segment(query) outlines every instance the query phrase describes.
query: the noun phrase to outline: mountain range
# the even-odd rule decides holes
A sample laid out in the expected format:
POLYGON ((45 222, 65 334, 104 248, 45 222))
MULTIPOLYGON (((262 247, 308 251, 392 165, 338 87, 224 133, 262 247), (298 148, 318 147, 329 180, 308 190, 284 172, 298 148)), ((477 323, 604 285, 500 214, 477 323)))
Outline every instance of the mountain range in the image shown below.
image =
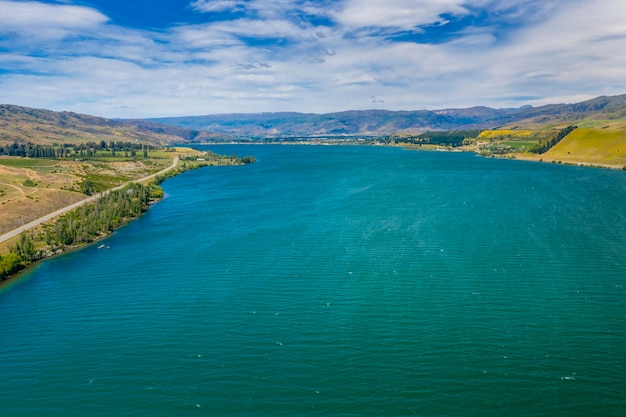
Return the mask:
POLYGON ((582 122, 594 127, 626 129, 626 94, 617 96, 603 96, 573 104, 554 104, 537 107, 527 106, 515 109, 496 109, 485 107, 453 109, 405 111, 369 110, 319 114, 288 112, 235 114, 158 118, 136 120, 124 119, 109 119, 70 112, 61 112, 10 105, 0 105, 0 142, 36 143, 47 144, 68 142, 107 141, 126 141, 164 145, 224 141, 230 141, 243 138, 270 138, 334 136, 338 137, 373 136, 385 136, 393 134, 445 130, 485 129, 504 128, 557 128, 582 122))
POLYGON ((475 107, 458 109, 403 111, 369 110, 319 114, 288 112, 269 113, 223 114, 200 116, 157 118, 149 119, 155 122, 202 131, 213 131, 237 137, 306 137, 340 135, 382 136, 402 132, 421 132, 433 130, 486 129, 502 127, 515 128, 536 128, 553 127, 575 123, 584 120, 598 120, 617 121, 626 118, 626 94, 617 96, 603 96, 573 104, 554 104, 537 107, 527 106, 514 109, 495 109, 487 107, 475 107))

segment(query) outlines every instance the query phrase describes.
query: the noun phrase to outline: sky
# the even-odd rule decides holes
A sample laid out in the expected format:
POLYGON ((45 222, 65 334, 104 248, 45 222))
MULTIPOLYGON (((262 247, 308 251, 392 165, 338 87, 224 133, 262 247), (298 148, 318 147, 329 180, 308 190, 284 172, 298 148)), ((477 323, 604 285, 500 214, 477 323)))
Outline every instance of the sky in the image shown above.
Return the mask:
POLYGON ((626 0, 106 0, 65 0, 17 1, 0 0, 0 103, 90 114, 103 117, 126 118, 291 111, 319 113, 368 109, 409 110, 459 108, 481 105, 497 108, 576 102, 600 96, 626 94, 626 0))

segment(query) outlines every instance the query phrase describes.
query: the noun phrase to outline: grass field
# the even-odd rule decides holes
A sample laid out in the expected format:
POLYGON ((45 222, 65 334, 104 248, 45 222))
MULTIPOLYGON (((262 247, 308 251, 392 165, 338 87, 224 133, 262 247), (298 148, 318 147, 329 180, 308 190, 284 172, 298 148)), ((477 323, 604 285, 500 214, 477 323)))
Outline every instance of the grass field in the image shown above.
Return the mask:
POLYGON ((528 139, 532 137, 536 136, 536 131, 530 130, 501 129, 495 130, 485 130, 479 134, 478 139, 496 139, 500 140, 505 139, 528 139))
POLYGON ((537 144, 539 142, 536 140, 526 141, 522 140, 516 141, 509 140, 505 140, 500 142, 503 146, 508 146, 516 150, 527 150, 537 144))
POLYGON ((626 120, 620 120, 622 119, 614 120, 604 120, 583 120, 576 123, 579 128, 606 129, 616 129, 620 130, 622 129, 626 129, 626 120))
POLYGON ((9 167, 22 168, 50 167, 55 165, 57 161, 52 159, 38 158, 16 158, 2 157, 0 160, 0 165, 9 167))

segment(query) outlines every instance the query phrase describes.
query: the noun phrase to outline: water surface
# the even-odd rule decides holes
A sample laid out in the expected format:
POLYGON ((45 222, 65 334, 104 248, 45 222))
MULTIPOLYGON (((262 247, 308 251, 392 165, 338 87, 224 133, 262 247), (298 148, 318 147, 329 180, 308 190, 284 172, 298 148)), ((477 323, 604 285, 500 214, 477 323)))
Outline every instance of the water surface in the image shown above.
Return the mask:
POLYGON ((316 146, 223 146, 210 148, 221 153, 254 154, 259 162, 248 166, 206 168, 186 173, 163 183, 167 198, 104 242, 40 263, 0 297, 0 416, 175 416, 196 415, 233 416, 529 416, 621 416, 626 408, 626 180, 625 172, 480 158, 470 154, 405 151, 391 148, 316 146))

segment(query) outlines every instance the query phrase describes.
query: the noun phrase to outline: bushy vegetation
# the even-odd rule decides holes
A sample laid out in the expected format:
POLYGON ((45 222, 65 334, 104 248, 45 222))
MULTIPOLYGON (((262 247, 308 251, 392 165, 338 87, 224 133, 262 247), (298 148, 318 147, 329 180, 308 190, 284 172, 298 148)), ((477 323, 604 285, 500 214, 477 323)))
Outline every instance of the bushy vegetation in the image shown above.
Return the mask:
POLYGON ((241 163, 246 164, 253 163, 257 161, 255 157, 253 156, 245 156, 240 158, 241 163))
POLYGON ((482 132, 479 130, 460 130, 458 131, 428 132, 419 135, 418 138, 423 140, 427 140, 428 143, 433 144, 449 146, 459 146, 463 145, 463 140, 470 138, 475 138, 482 132))
POLYGON ((11 249, 9 253, 2 256, 0 256, 0 281, 8 276, 17 272, 34 260, 38 258, 39 254, 35 250, 34 242, 31 236, 26 234, 25 232, 22 232, 18 241, 11 249))
POLYGON ((45 244, 53 248, 63 248, 68 245, 88 243, 120 226, 126 219, 135 217, 146 210, 154 192, 158 188, 155 184, 144 185, 132 183, 122 189, 110 192, 99 199, 92 205, 84 206, 61 217, 51 226, 44 229, 45 244))

